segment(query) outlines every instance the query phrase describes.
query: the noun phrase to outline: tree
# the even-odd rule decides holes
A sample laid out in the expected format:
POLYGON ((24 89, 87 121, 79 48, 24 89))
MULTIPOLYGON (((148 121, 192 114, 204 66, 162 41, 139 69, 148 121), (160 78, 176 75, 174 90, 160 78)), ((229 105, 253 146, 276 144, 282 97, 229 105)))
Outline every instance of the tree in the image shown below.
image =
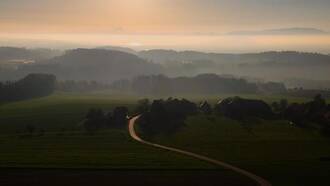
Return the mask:
POLYGON ((310 122, 316 123, 322 126, 323 124, 323 126, 328 123, 327 120, 327 115, 328 109, 326 104, 326 100, 320 95, 316 95, 312 101, 306 103, 300 104, 292 104, 286 109, 285 114, 284 114, 286 118, 298 124, 298 125, 303 126, 309 123, 310 122))
POLYGON ((280 104, 279 103, 275 101, 275 103, 274 101, 271 105, 274 111, 276 112, 280 112, 281 108, 280 110, 280 104))
POLYGON ((281 99, 279 105, 280 112, 284 112, 287 108, 289 104, 287 100, 285 99, 281 99))
POLYGON ((114 127, 115 126, 114 122, 114 118, 112 112, 108 112, 105 116, 106 122, 106 126, 109 127, 114 127))
POLYGON ((218 103, 215 107, 215 110, 220 114, 233 119, 240 120, 253 117, 263 118, 265 119, 270 118, 274 115, 271 108, 268 104, 261 100, 246 99, 238 97, 233 97, 231 98, 227 98, 218 103))
POLYGON ((99 109, 90 109, 87 114, 86 117, 86 121, 85 119, 84 125, 85 129, 90 133, 92 133, 96 131, 102 127, 105 126, 105 116, 103 110, 99 109))
POLYGON ((36 128, 32 125, 27 125, 26 127, 26 131, 32 135, 34 133, 35 129, 36 128))
POLYGON ((170 98, 166 100, 154 100, 150 107, 149 111, 142 114, 139 120, 139 125, 141 128, 147 135, 152 136, 160 133, 165 134, 171 134, 175 132, 179 129, 184 126, 184 122, 187 116, 197 113, 197 107, 195 104, 184 99, 182 100, 170 98))
POLYGON ((326 100, 321 96, 323 95, 319 94, 315 96, 312 103, 314 108, 317 109, 324 109, 326 106, 326 100))
POLYGON ((112 118, 115 126, 119 127, 123 127, 127 126, 128 118, 127 119, 128 115, 128 108, 126 107, 116 107, 113 111, 113 113, 112 118))
POLYGON ((199 107, 200 111, 205 114, 208 115, 212 114, 212 108, 208 102, 206 101, 205 101, 201 103, 199 107))
POLYGON ((39 132, 38 136, 39 135, 40 136, 44 136, 45 132, 45 130, 44 129, 40 129, 39 132))
POLYGON ((150 101, 147 99, 141 99, 143 100, 139 100, 137 104, 136 110, 134 111, 138 114, 141 114, 147 112, 150 108, 150 101))

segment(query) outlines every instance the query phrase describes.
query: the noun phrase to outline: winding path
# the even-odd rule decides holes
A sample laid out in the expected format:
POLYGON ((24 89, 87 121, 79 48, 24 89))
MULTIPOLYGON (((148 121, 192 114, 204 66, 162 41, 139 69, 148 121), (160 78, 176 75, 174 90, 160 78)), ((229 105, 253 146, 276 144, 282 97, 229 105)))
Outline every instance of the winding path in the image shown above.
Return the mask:
POLYGON ((225 168, 236 172, 246 176, 258 183, 261 186, 271 186, 271 184, 266 180, 254 174, 247 171, 228 164, 211 158, 190 152, 182 150, 175 148, 165 146, 149 142, 142 139, 136 134, 134 125, 135 125, 136 120, 141 116, 137 116, 132 118, 129 120, 129 132, 131 137, 135 140, 141 143, 158 148, 166 150, 171 151, 195 158, 214 164, 225 168))

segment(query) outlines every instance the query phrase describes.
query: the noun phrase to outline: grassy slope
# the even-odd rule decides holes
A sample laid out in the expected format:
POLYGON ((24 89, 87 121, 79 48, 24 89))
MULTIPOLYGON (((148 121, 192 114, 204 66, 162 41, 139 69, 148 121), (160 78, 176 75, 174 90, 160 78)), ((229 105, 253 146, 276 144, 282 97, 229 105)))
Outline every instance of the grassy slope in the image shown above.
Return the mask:
POLYGON ((132 108, 136 102, 136 98, 131 97, 108 96, 101 94, 61 94, 59 93, 48 97, 26 101, 17 102, 0 105, 0 116, 1 128, 0 133, 14 133, 15 131, 24 129, 26 125, 32 125, 38 128, 42 128, 48 131, 51 130, 58 130, 62 128, 68 128, 77 127, 86 113, 91 108, 102 108, 106 110, 110 110, 117 106, 127 106, 128 108, 132 108))
POLYGON ((330 140, 323 137, 315 131, 293 127, 285 121, 254 121, 244 124, 231 120, 220 117, 216 117, 215 121, 210 120, 205 116, 200 116, 189 117, 186 127, 173 136, 161 136, 155 139, 159 143, 177 147, 210 156, 217 159, 222 160, 253 172, 268 179, 275 185, 283 186, 288 185, 325 185, 330 184, 328 177, 330 170, 330 162, 321 162, 318 158, 330 155, 330 140))

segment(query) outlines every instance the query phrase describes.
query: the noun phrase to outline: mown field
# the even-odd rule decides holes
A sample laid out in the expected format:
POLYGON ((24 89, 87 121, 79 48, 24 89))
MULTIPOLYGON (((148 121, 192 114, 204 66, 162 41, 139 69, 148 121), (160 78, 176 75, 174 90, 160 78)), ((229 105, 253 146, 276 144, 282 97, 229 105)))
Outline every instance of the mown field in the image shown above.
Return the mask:
POLYGON ((323 157, 330 157, 330 139, 323 136, 317 131, 300 128, 290 125, 288 121, 275 121, 251 120, 243 123, 218 116, 210 116, 201 115, 190 117, 186 122, 186 126, 177 133, 170 136, 157 136, 153 141, 171 146, 177 147, 195 152, 227 162, 255 173, 269 180, 274 186, 329 185, 330 162, 319 160, 323 157))

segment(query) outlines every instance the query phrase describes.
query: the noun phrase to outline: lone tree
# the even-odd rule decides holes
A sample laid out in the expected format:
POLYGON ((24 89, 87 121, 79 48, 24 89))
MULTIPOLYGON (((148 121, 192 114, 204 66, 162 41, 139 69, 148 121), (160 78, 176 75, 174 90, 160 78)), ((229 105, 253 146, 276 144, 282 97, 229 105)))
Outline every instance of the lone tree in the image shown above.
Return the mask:
POLYGON ((279 113, 281 111, 280 106, 280 104, 279 103, 275 101, 275 103, 274 101, 271 105, 273 109, 276 113, 279 113))
POLYGON ((27 125, 26 127, 26 131, 30 134, 32 135, 36 129, 33 125, 27 125))
POLYGON ((208 115, 212 114, 212 108, 208 102, 206 101, 205 101, 201 103, 199 107, 200 111, 205 114, 208 115))
POLYGON ((137 106, 135 110, 136 114, 141 114, 146 112, 149 111, 150 107, 150 101, 147 99, 141 99, 143 100, 139 100, 137 106))
POLYGON ((128 118, 127 119, 128 115, 128 108, 126 107, 117 107, 113 110, 112 119, 114 126, 119 127, 123 127, 127 126, 128 118))
POLYGON ((105 117, 104 112, 100 109, 90 109, 87 114, 86 117, 86 121, 85 119, 84 125, 85 129, 90 133, 92 133, 99 129, 105 125, 105 117))
POLYGON ((281 99, 279 105, 280 112, 284 112, 288 107, 289 105, 288 100, 284 99, 281 99))
POLYGON ((317 112, 323 110, 325 110, 327 106, 326 104, 326 100, 323 98, 321 94, 319 94, 315 96, 313 100, 310 104, 310 112, 317 112))

